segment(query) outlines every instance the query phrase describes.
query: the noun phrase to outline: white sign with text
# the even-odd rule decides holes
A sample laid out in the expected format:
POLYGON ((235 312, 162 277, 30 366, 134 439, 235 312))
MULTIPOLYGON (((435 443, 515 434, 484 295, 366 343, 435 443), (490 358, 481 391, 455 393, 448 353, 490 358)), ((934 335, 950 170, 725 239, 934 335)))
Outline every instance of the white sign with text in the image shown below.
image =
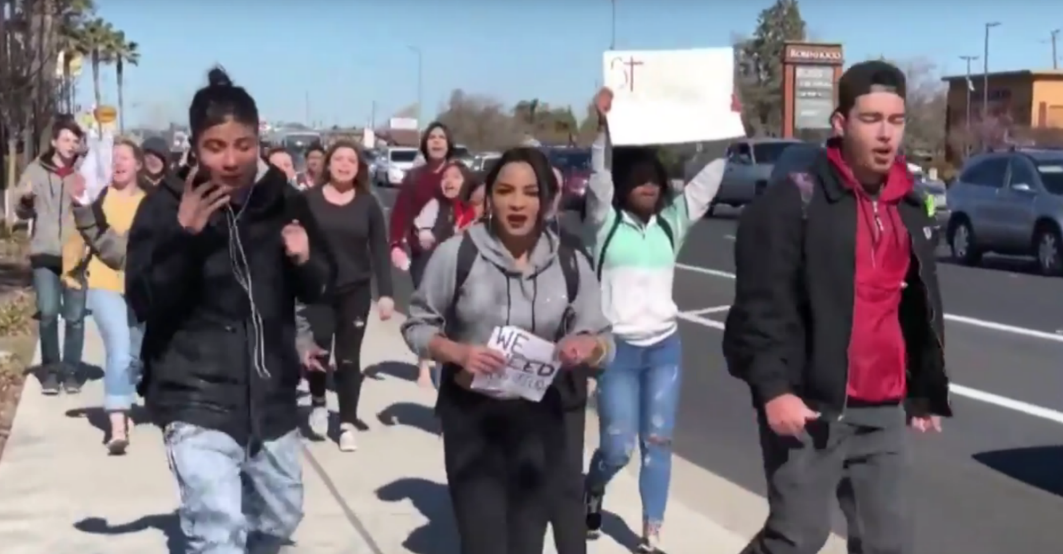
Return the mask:
POLYGON ((613 91, 613 102, 608 117, 612 144, 619 145, 677 144, 727 139, 746 135, 734 86, 734 53, 732 48, 721 48, 648 51, 608 51, 603 54, 604 84, 613 91))
POLYGON ((515 326, 495 327, 487 344, 488 347, 502 352, 506 356, 507 364, 501 371, 490 375, 476 375, 471 384, 471 389, 498 398, 521 398, 535 402, 541 401, 546 391, 560 370, 560 363, 556 357, 556 348, 553 344, 515 326))

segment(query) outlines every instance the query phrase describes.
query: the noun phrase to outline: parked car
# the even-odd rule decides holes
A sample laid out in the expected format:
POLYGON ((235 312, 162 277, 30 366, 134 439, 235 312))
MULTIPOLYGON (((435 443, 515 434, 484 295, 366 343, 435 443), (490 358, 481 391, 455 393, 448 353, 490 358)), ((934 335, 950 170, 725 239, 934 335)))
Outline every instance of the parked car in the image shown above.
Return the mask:
MULTIPOLYGON (((733 207, 740 207, 752 202, 767 184, 775 163, 790 146, 804 143, 796 139, 762 138, 747 138, 731 143, 725 153, 727 163, 719 191, 706 215, 712 215, 717 204, 724 204, 733 207)), ((710 160, 706 154, 694 157, 685 167, 685 181, 689 182, 710 160)))
POLYGON ((561 192, 562 196, 560 206, 561 210, 582 210, 585 200, 586 189, 591 172, 591 150, 586 148, 553 147, 545 148, 545 152, 552 166, 560 171, 562 180, 561 185, 561 192))
POLYGON ((474 156, 470 168, 473 171, 483 174, 485 174, 490 171, 491 164, 501 158, 501 154, 496 152, 484 152, 474 156))
POLYGON ((396 187, 401 184, 407 172, 414 167, 414 163, 419 153, 418 149, 407 147, 388 147, 381 152, 374 164, 373 181, 379 187, 396 187))
POLYGON ((1063 151, 1029 149, 984 153, 973 156, 965 164, 959 176, 947 190, 947 204, 951 212, 947 230, 947 240, 953 257, 964 264, 977 265, 984 253, 992 253, 1035 257, 1040 273, 1047 275, 1063 275, 1063 151))

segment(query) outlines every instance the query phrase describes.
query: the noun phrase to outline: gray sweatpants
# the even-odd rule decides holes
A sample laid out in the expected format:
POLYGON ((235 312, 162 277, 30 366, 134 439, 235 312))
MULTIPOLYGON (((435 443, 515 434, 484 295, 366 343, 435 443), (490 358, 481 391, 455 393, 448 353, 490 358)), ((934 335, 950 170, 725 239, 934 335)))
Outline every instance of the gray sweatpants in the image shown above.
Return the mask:
POLYGON ((905 444, 905 416, 901 407, 850 408, 842 421, 812 421, 801 437, 780 437, 770 430, 761 416, 760 435, 768 487, 769 515, 763 529, 744 550, 742 554, 817 554, 825 544, 831 531, 832 498, 837 498, 848 523, 849 549, 850 554, 905 554, 910 551, 907 515, 904 503, 904 476, 908 462, 905 444))

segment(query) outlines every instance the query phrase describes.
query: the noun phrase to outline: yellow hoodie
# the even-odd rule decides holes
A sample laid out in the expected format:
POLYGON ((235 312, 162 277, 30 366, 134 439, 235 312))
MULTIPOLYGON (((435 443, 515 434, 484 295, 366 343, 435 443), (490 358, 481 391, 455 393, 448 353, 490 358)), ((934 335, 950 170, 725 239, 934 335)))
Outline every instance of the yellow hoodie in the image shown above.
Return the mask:
POLYGON ((105 189, 97 200, 88 206, 75 206, 73 211, 76 226, 79 232, 68 239, 63 248, 63 280, 69 286, 80 289, 83 283, 87 283, 88 288, 107 290, 124 294, 124 267, 127 237, 137 210, 146 193, 139 189, 130 194, 108 193, 109 189, 105 189))

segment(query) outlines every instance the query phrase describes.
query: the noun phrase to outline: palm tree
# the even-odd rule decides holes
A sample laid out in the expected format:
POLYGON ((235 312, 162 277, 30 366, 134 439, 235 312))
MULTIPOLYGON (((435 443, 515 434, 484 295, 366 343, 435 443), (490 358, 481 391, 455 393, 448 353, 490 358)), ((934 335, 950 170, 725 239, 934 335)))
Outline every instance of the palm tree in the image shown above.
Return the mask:
POLYGON ((66 111, 70 112, 74 111, 75 103, 75 79, 72 73, 72 65, 75 60, 89 53, 84 30, 86 19, 96 9, 92 0, 60 0, 58 7, 57 49, 62 55, 62 73, 61 92, 66 111))
POLYGON ((124 133, 125 129, 124 124, 124 71, 126 64, 134 66, 138 65, 140 54, 137 43, 133 41, 127 41, 123 31, 117 31, 114 36, 112 58, 116 68, 116 73, 118 93, 118 105, 119 127, 120 133, 124 133))
POLYGON ((95 102, 97 107, 102 106, 102 95, 100 77, 100 70, 101 64, 111 63, 116 48, 114 46, 115 32, 112 25, 99 17, 86 22, 84 29, 85 42, 90 58, 92 70, 95 102))

